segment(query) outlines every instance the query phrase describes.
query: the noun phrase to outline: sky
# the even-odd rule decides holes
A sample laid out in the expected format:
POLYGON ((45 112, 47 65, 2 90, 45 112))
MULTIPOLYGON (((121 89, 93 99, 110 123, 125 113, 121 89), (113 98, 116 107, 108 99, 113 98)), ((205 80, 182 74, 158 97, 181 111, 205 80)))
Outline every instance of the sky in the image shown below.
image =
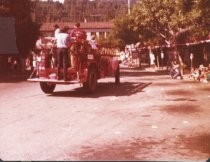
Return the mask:
POLYGON ((58 1, 62 3, 65 1, 63 0, 52 0, 54 1, 58 1))
MULTIPOLYGON (((65 1, 63 0, 52 0, 54 1, 58 1, 62 3, 65 1)), ((41 0, 44 1, 48 1, 46 0, 41 0)))
MULTIPOLYGON (((54 1, 58 1, 62 3, 65 1, 63 0, 52 0, 54 1)), ((46 0, 41 0, 44 1, 48 1, 46 0)), ((95 1, 93 0, 88 0, 91 1, 95 1)))

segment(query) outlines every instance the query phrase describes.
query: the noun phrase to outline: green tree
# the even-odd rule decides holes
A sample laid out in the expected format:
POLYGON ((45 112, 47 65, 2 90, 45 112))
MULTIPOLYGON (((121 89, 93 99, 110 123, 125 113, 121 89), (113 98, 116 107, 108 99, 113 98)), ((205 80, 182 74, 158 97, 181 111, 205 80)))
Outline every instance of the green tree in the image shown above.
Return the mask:
POLYGON ((140 0, 133 11, 130 17, 133 19, 134 25, 134 30, 139 31, 146 41, 148 38, 153 41, 153 43, 166 44, 171 44, 176 43, 176 36, 184 32, 189 32, 192 37, 196 37, 196 39, 203 39, 209 32, 209 26, 210 28, 209 22, 210 14, 209 16, 210 10, 210 0, 196 0, 198 1, 190 0, 182 0, 178 1, 162 0, 140 0))
POLYGON ((175 7, 176 2, 168 0, 141 0, 134 9, 131 15, 131 19, 133 19, 134 24, 134 29, 135 31, 139 31, 141 35, 142 35, 144 40, 148 41, 152 41, 153 43, 164 44, 170 44, 174 42, 174 35, 173 28, 174 27, 169 24, 172 24, 174 20, 173 21, 172 17, 175 12, 174 5, 175 7))
POLYGON ((29 0, 15 0, 17 1, 9 0, 2 0, 0 10, 0 16, 9 17, 14 17, 15 19, 16 36, 18 51, 19 49, 20 56, 24 58, 25 57, 29 54, 29 52, 34 46, 36 40, 37 40, 39 32, 40 25, 32 21, 31 16, 31 1, 29 0))
MULTIPOLYGON (((209 34, 210 30, 210 1, 208 0, 198 0, 196 1, 192 1, 194 2, 192 6, 191 10, 189 10, 185 17, 185 21, 186 21, 190 24, 186 24, 190 29, 190 33, 195 40, 198 40, 205 39, 208 34, 209 34)), ((188 0, 184 0, 186 1, 188 0)))
POLYGON ((114 22, 114 27, 112 33, 112 37, 116 39, 113 39, 113 43, 114 43, 121 48, 124 48, 126 44, 130 44, 137 43, 139 40, 139 32, 133 29, 134 26, 133 25, 134 22, 133 21, 129 16, 121 16, 117 18, 116 18, 114 22))
POLYGON ((209 34, 210 30, 210 0, 196 0, 198 1, 190 0, 182 0, 178 1, 164 0, 139 0, 137 4, 133 10, 132 9, 131 15, 124 15, 120 18, 116 18, 115 23, 114 34, 121 42, 126 43, 131 42, 128 40, 136 41, 136 36, 132 37, 132 35, 140 35, 142 40, 151 44, 167 45, 179 43, 183 43, 189 40, 189 36, 196 40, 204 39, 209 34))
MULTIPOLYGON (((197 40, 205 39, 205 37, 209 34, 210 30, 210 0, 182 0, 178 1, 164 0, 139 0, 137 4, 129 16, 123 16, 126 18, 121 20, 116 20, 117 22, 114 29, 115 36, 123 42, 130 42, 126 40, 132 40, 132 34, 134 33, 141 36, 141 39, 144 43, 147 42, 151 44, 166 45, 175 45, 180 43, 184 43, 190 39, 197 40), (128 33, 131 34, 128 37, 128 33)), ((179 59, 182 65, 182 60, 179 54, 178 55, 179 59)), ((133 37, 133 42, 135 42, 136 37, 133 37)))

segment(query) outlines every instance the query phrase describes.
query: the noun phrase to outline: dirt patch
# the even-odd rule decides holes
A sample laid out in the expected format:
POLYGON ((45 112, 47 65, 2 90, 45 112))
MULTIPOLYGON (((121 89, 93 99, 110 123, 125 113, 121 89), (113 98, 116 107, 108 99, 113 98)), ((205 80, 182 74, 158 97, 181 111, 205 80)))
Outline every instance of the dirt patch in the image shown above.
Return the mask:
POLYGON ((83 146, 78 153, 77 153, 70 155, 79 158, 79 160, 137 160, 146 158, 152 148, 154 148, 158 145, 162 144, 165 140, 157 141, 153 140, 147 141, 144 139, 136 139, 132 141, 126 141, 119 143, 113 143, 108 145, 91 147, 89 146, 83 146), (141 157, 138 156, 141 155, 141 157))
POLYGON ((185 80, 181 83, 184 84, 200 84, 202 82, 191 80, 185 80))
POLYGON ((200 90, 209 92, 210 91, 210 87, 201 87, 200 90))
POLYGON ((170 139, 155 139, 151 138, 143 139, 135 139, 128 141, 115 142, 108 144, 101 145, 85 146, 81 147, 78 151, 68 155, 74 157, 79 160, 136 160, 145 160, 158 159, 169 156, 168 159, 174 159, 170 155, 178 158, 178 159, 182 156, 183 159, 198 159, 204 156, 210 156, 210 134, 201 134, 196 136, 191 137, 187 137, 183 135, 178 136, 175 143, 170 143, 170 139))
POLYGON ((188 104, 180 104, 182 105, 178 104, 180 105, 168 105, 162 108, 161 110, 163 110, 170 114, 172 113, 183 114, 189 114, 196 113, 201 111, 199 108, 199 106, 188 104))
MULTIPOLYGON (((177 86, 179 83, 167 82, 157 82, 152 85, 156 86, 167 87, 171 86, 169 87, 173 86, 177 86)), ((182 83, 180 83, 180 84, 181 84, 182 83)))
POLYGON ((202 134, 200 134, 195 136, 189 137, 183 136, 179 136, 179 138, 178 143, 182 145, 184 145, 185 148, 188 149, 193 152, 193 151, 197 151, 208 154, 210 158, 210 134, 204 133, 202 134))
POLYGON ((175 98, 171 99, 165 99, 168 101, 198 101, 196 99, 188 98, 175 98))
POLYGON ((184 96, 188 96, 194 94, 194 92, 187 90, 170 90, 165 92, 167 93, 165 94, 170 95, 175 95, 184 96))

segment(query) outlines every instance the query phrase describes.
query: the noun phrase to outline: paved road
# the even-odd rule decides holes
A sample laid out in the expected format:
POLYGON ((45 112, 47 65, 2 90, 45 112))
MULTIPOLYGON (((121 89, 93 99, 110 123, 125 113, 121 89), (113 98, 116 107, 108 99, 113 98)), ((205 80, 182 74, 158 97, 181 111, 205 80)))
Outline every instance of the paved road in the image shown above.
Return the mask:
POLYGON ((206 161, 210 156, 210 84, 185 80, 173 80, 168 77, 170 76, 159 73, 142 70, 122 69, 121 86, 115 86, 113 77, 99 80, 98 88, 95 94, 91 95, 86 94, 79 85, 60 85, 56 87, 55 92, 51 95, 46 95, 40 91, 39 83, 34 83, 17 80, 4 80, 0 82, 0 159, 5 160, 159 160, 182 161, 206 161))

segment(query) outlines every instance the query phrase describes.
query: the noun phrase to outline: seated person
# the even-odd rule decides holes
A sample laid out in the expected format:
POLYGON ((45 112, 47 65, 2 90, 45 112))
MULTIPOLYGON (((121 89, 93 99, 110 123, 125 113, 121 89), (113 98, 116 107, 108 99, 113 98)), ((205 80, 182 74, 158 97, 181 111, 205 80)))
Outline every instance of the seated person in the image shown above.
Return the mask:
POLYGON ((97 44, 95 39, 95 35, 92 35, 91 38, 91 40, 89 40, 89 43, 91 47, 93 50, 97 50, 98 49, 97 44))
POLYGON ((174 79, 175 79, 179 76, 181 76, 182 79, 180 68, 180 66, 176 61, 172 61, 172 66, 170 72, 171 78, 174 79))
POLYGON ((200 78, 200 70, 198 69, 192 68, 191 73, 189 77, 193 79, 194 80, 198 80, 199 82, 200 78))

